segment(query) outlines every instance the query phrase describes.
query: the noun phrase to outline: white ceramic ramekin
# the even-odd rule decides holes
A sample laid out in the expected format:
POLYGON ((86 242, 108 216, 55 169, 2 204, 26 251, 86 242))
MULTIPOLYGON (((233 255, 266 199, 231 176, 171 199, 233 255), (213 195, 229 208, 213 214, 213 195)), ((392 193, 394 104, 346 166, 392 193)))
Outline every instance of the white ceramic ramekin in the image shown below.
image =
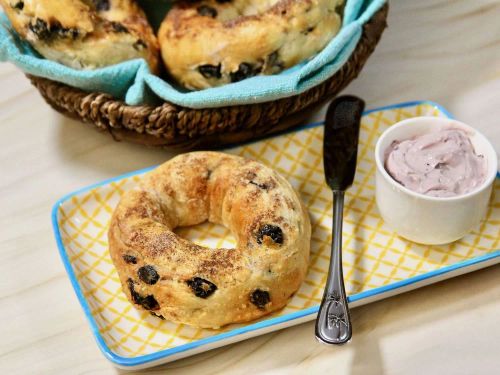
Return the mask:
POLYGON ((400 122, 388 128, 378 139, 375 150, 376 172, 376 200, 379 211, 383 219, 397 234, 414 242, 425 244, 442 244, 452 242, 462 237, 479 224, 485 216, 493 185, 497 172, 497 156, 493 147, 481 133, 466 124, 450 119, 434 117, 414 117, 400 122), (487 176, 484 182, 475 190, 466 194, 454 197, 433 197, 414 192, 406 188, 393 179, 384 168, 384 159, 386 150, 394 140, 403 140, 448 127, 456 127, 464 129, 468 134, 477 154, 483 154, 487 161, 487 176))

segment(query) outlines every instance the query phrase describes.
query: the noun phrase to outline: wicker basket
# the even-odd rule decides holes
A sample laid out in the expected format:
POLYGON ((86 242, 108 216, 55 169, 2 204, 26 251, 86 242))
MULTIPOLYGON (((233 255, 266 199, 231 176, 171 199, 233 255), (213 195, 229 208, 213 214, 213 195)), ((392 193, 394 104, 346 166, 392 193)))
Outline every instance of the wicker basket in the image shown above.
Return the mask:
POLYGON ((61 83, 29 75, 27 76, 49 104, 56 110, 66 115, 94 125, 101 131, 109 132, 115 140, 123 140, 146 145, 172 148, 184 150, 200 148, 215 148, 265 136, 298 125, 316 107, 330 99, 348 85, 359 73, 378 42, 385 27, 388 9, 387 3, 364 26, 363 34, 356 48, 344 66, 333 76, 319 85, 301 94, 265 103, 232 106, 219 108, 196 109, 186 108, 166 102, 156 107, 144 105, 140 106, 130 106, 106 94, 98 93, 89 93, 61 83))

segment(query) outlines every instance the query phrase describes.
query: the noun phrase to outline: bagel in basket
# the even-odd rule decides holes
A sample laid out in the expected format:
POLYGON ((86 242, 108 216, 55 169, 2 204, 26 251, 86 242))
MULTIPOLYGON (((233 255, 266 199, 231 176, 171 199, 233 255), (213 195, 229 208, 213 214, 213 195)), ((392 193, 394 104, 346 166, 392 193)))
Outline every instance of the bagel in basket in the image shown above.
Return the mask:
POLYGON ((157 40, 143 12, 133 0, 0 0, 1 4, 13 27, 19 35, 30 43, 40 54, 46 58, 77 69, 89 69, 102 67, 137 58, 144 58, 154 73, 159 73, 159 48, 157 40))
POLYGON ((231 323, 244 322, 261 317, 283 307, 298 289, 306 274, 308 263, 311 231, 309 217, 297 194, 286 180, 273 170, 259 163, 236 156, 214 152, 193 152, 175 157, 145 176, 137 189, 125 193, 113 213, 108 234, 110 254, 117 269, 124 292, 135 306, 171 321, 207 328, 217 328, 231 323), (172 231, 177 227, 194 225, 207 221, 227 226, 237 241, 236 249, 209 249, 181 238, 172 231))
POLYGON ((270 74, 277 73, 309 58, 321 50, 337 33, 341 26, 344 0, 203 0, 199 2, 188 1, 175 3, 161 25, 158 35, 164 62, 170 75, 183 86, 190 89, 202 89, 238 81, 260 74, 270 74))

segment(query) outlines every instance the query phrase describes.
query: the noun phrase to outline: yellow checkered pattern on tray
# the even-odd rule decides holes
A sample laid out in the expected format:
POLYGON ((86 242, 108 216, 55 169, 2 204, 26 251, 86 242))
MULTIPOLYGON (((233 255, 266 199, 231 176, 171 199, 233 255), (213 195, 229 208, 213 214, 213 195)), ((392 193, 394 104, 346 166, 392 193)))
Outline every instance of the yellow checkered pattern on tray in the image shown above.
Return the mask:
MULTIPOLYGON (((346 196, 344 231, 344 271, 348 295, 385 285, 487 253, 500 247, 500 186, 497 182, 487 219, 478 229, 458 242, 444 246, 420 246, 398 237, 387 228, 377 213, 374 196, 374 182, 375 164, 373 158, 375 142, 383 130, 399 120, 420 115, 443 115, 431 105, 422 105, 375 112, 363 117, 360 139, 358 163, 355 183, 346 196)), ((158 319, 144 312, 138 312, 128 301, 123 293, 107 249, 107 227, 113 209, 121 195, 138 181, 139 175, 117 181, 74 196, 60 206, 59 223, 63 243, 79 283, 104 340, 112 351, 121 356, 134 357, 177 346, 236 328, 231 325, 221 330, 198 329, 158 319)), ((313 225, 311 255, 308 275, 299 291, 284 310, 274 315, 282 315, 319 304, 327 274, 331 239, 332 207, 331 193, 324 183, 322 160, 322 127, 314 127, 228 150, 230 152, 258 160, 274 168, 289 180, 298 191, 309 210, 313 225)), ((232 246, 234 242, 225 228, 207 223, 194 227, 180 229, 179 234, 196 242, 213 247, 232 246)))

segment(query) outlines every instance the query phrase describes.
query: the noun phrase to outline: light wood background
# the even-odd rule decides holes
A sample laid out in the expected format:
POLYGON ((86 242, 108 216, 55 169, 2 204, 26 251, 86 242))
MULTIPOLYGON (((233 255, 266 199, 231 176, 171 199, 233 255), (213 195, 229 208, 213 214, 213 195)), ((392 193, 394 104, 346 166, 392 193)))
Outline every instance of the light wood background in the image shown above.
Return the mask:
MULTIPOLYGON (((85 125, 62 117, 51 110, 19 71, 10 64, 2 63, 0 67, 0 374, 111 374, 119 372, 99 352, 58 255, 50 223, 50 207, 62 195, 83 186, 129 171, 159 163, 172 155, 166 152, 115 142, 85 125)), ((340 348, 325 347, 315 342, 312 322, 175 362, 143 373, 202 374, 244 374, 249 373, 276 374, 498 374, 500 370, 500 266, 493 267, 353 310, 354 337, 351 344, 340 348)), ((500 153, 500 1, 394 0, 391 4, 389 27, 376 51, 359 77, 345 92, 364 97, 369 108, 415 99, 430 99, 441 103, 459 119, 478 128, 489 137, 500 153)))

